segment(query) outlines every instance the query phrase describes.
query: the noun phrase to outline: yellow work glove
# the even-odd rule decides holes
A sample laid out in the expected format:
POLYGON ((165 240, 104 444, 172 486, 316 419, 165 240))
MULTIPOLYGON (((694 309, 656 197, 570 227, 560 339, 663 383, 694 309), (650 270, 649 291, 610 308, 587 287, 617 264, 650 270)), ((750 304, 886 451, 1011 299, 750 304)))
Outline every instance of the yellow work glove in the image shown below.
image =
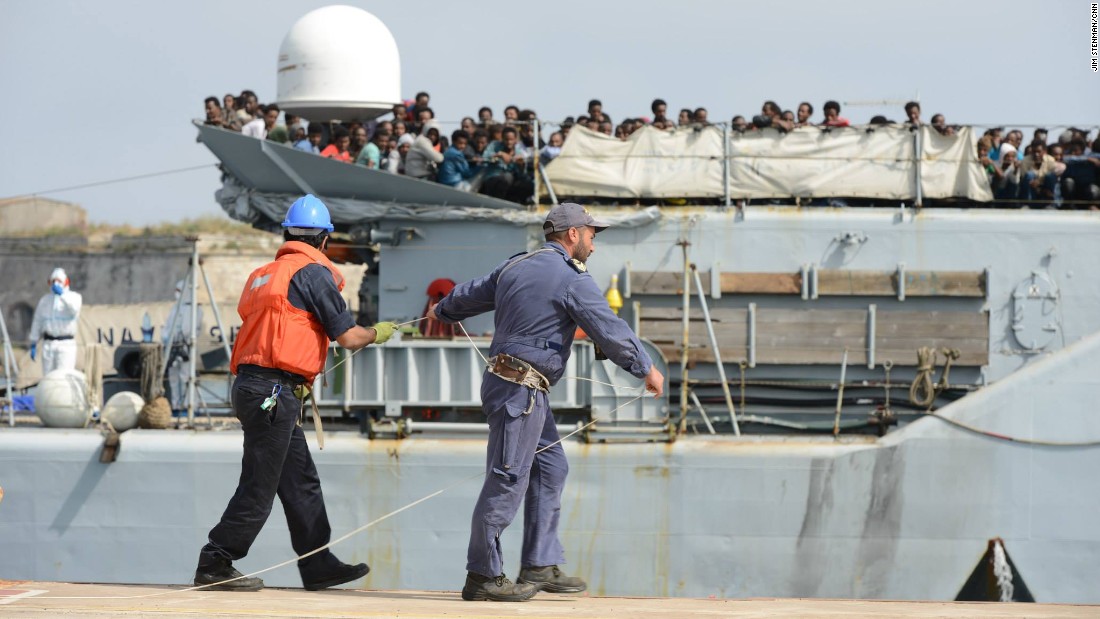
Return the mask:
POLYGON ((390 339, 399 326, 395 323, 391 322, 378 322, 372 327, 376 332, 376 336, 374 344, 379 345, 384 343, 390 339))

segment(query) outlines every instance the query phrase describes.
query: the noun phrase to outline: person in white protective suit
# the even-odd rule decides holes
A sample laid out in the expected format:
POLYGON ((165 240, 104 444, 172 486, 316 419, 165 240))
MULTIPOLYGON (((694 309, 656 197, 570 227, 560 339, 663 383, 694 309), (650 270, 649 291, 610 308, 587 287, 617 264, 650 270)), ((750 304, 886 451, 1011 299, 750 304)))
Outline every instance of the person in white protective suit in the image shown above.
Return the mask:
POLYGON ((30 332, 30 354, 32 361, 36 360, 39 340, 43 340, 42 352, 43 376, 56 369, 75 369, 77 356, 77 347, 75 339, 77 334, 79 314, 82 306, 82 295, 71 290, 69 278, 62 268, 54 268, 48 281, 51 291, 39 300, 34 314, 30 332))
MULTIPOLYGON (((167 378, 169 383, 171 408, 177 412, 186 410, 190 375, 190 358, 193 348, 189 343, 192 331, 192 291, 183 280, 179 280, 175 287, 175 302, 162 329, 162 342, 169 359, 167 378)), ((203 327, 203 309, 200 304, 196 309, 196 335, 201 334, 203 327)))

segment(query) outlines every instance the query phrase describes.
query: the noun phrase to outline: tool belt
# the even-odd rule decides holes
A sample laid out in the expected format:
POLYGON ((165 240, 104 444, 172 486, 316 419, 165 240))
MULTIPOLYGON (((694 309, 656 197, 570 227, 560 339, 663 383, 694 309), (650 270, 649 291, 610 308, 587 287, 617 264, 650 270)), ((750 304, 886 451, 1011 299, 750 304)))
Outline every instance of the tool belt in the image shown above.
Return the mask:
POLYGON ((507 354, 498 354, 488 359, 488 371, 506 381, 542 391, 548 393, 550 386, 548 379, 536 370, 527 362, 507 354))

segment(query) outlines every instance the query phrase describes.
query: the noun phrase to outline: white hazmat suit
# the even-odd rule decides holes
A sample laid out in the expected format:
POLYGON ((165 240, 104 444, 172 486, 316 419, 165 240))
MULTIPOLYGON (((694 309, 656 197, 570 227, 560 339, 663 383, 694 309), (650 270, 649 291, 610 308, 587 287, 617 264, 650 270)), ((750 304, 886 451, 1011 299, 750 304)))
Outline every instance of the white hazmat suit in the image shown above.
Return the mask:
POLYGON ((82 305, 82 295, 69 289, 69 280, 64 270, 56 267, 50 277, 51 292, 43 296, 38 303, 34 314, 30 332, 30 340, 33 353, 39 340, 44 340, 41 351, 44 376, 56 369, 75 369, 77 356, 76 340, 79 315, 82 305))

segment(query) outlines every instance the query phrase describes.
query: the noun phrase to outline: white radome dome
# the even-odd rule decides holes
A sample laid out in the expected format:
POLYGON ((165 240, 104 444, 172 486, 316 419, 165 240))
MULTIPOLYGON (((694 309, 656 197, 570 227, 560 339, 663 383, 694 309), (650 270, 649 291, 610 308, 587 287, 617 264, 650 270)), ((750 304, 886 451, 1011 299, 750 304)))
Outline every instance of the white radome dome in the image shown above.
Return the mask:
POLYGON ((106 402, 101 415, 102 419, 106 421, 119 433, 137 427, 140 412, 145 405, 145 401, 138 393, 123 391, 115 394, 106 402))
POLYGON ((390 111, 394 104, 400 103, 400 60, 396 43, 388 28, 376 17, 365 10, 345 5, 333 5, 314 10, 301 17, 292 27, 280 46, 277 79, 277 102, 281 109, 313 121, 348 120, 368 120, 390 111))
POLYGON ((84 374, 75 370, 57 369, 44 376, 38 384, 35 395, 35 412, 46 427, 69 428, 81 428, 85 426, 90 414, 87 400, 84 374))

